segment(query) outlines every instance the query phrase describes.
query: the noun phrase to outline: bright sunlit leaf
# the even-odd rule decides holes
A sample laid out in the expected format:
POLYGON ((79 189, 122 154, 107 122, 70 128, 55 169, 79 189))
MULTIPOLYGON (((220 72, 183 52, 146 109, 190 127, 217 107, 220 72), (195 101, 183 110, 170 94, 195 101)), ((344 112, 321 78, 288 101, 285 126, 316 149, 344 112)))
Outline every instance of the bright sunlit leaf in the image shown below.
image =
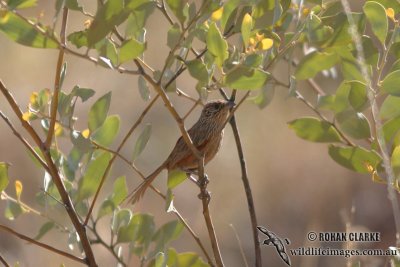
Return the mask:
POLYGON ((15 182, 15 188, 17 199, 19 200, 23 190, 23 185, 21 181, 17 180, 15 182))

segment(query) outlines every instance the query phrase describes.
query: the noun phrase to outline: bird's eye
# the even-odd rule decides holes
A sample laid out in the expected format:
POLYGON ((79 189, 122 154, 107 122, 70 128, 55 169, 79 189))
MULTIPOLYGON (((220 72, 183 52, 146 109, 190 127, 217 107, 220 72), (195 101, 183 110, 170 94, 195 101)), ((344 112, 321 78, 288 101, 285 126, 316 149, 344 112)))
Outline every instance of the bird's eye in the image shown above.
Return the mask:
POLYGON ((215 103, 214 105, 214 109, 217 110, 221 109, 221 105, 219 103, 215 103))

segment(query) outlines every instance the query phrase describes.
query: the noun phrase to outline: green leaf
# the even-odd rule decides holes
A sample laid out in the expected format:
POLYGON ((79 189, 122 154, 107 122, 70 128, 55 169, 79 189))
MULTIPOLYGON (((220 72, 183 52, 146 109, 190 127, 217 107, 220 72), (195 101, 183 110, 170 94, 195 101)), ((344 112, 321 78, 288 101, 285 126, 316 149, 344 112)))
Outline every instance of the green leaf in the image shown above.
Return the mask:
POLYGON ((181 34, 180 26, 176 23, 169 29, 167 37, 167 44, 168 46, 171 50, 175 48, 176 45, 178 45, 181 34))
POLYGON ((138 57, 145 51, 146 47, 146 43, 143 43, 139 42, 135 39, 131 39, 126 41, 122 44, 122 45, 119 52, 119 64, 123 64, 123 63, 137 58, 138 57))
POLYGON ((126 177, 124 176, 120 176, 115 180, 113 188, 113 193, 111 197, 111 199, 115 205, 118 205, 126 198, 128 194, 128 190, 126 182, 126 177))
POLYGON ((253 20, 250 14, 246 13, 243 19, 241 27, 242 38, 245 45, 245 47, 247 47, 249 42, 251 31, 253 27, 253 20))
POLYGON ((10 39, 20 44, 36 48, 58 48, 58 43, 48 36, 52 36, 52 33, 45 33, 45 29, 41 29, 38 25, 34 26, 26 21, 19 17, 11 11, 1 10, 0 13, 0 31, 4 32, 10 39), (41 30, 37 30, 40 28, 41 30))
POLYGON ((290 128, 291 128, 295 131, 297 136, 301 138, 309 141, 318 142, 340 142, 341 139, 338 133, 331 123, 325 121, 321 121, 315 118, 309 117, 304 118, 296 119, 288 123, 290 128))
POLYGON ((111 158, 111 153, 105 152, 99 156, 95 159, 90 162, 83 176, 79 182, 78 195, 78 201, 89 198, 95 193, 104 174, 108 164, 111 158))
POLYGON ((83 7, 79 4, 78 0, 66 0, 65 4, 67 8, 73 10, 78 11, 83 11, 83 7))
POLYGON ((120 119, 118 115, 112 115, 107 117, 103 125, 94 132, 91 136, 92 140, 103 146, 107 146, 111 145, 117 135, 119 131, 120 125, 120 119))
POLYGON ((209 28, 206 39, 207 47, 209 52, 215 57, 215 61, 217 65, 221 68, 224 62, 229 56, 228 49, 228 45, 226 41, 223 37, 221 33, 215 23, 212 23, 209 27, 209 28))
POLYGON ((134 160, 138 159, 137 158, 141 153, 143 151, 149 140, 151 135, 151 124, 146 124, 146 125, 142 132, 138 138, 135 144, 135 145, 132 158, 134 160))
POLYGON ((341 130, 348 135, 353 138, 358 139, 365 139, 371 137, 370 126, 368 121, 364 114, 350 110, 347 110, 337 114, 336 119, 338 123, 341 130))
POLYGON ((24 211, 20 205, 21 204, 16 203, 12 201, 8 200, 6 206, 4 213, 5 218, 9 220, 13 220, 15 219, 24 212, 24 211))
POLYGON ((399 86, 400 82, 400 70, 396 70, 396 71, 390 73, 386 76, 382 82, 381 87, 383 92, 385 92, 395 96, 400 96, 400 90, 399 86))
POLYGON ((4 162, 0 162, 0 193, 5 190, 9 182, 9 178, 8 171, 9 164, 8 164, 4 162))
POLYGON ((166 0, 166 2, 168 6, 176 17, 177 17, 181 24, 183 24, 186 18, 185 14, 184 13, 184 7, 188 1, 186 0, 166 0))
POLYGON ((392 142, 392 140, 397 133, 399 132, 400 126, 400 116, 394 118, 389 120, 384 124, 382 129, 384 134, 384 139, 385 137, 386 142, 392 142))
POLYGON ((97 100, 92 106, 89 112, 88 119, 88 125, 90 132, 94 132, 97 129, 103 124, 106 119, 108 111, 110 106, 111 98, 111 92, 109 92, 97 100))
POLYGON ((155 243, 155 248, 153 252, 149 255, 154 255, 160 251, 164 251, 165 247, 169 244, 168 243, 178 238, 184 228, 184 226, 180 221, 176 220, 167 223, 160 227, 157 231, 153 236, 153 240, 155 243))
POLYGON ((400 174, 400 146, 396 146, 393 151, 391 157, 391 165, 393 169, 393 171, 395 175, 396 179, 398 179, 400 174))
POLYGON ((92 89, 86 88, 82 88, 77 85, 77 86, 74 87, 71 93, 71 95, 76 96, 81 98, 82 102, 84 102, 86 101, 95 94, 95 91, 92 89))
POLYGON ((77 47, 78 48, 80 48, 84 46, 87 47, 88 45, 87 29, 83 31, 80 31, 74 32, 68 35, 67 40, 77 47))
POLYGON ((143 100, 147 101, 150 100, 150 91, 147 82, 143 77, 141 74, 138 79, 138 85, 140 94, 143 100))
POLYGON ((395 71, 400 70, 400 59, 397 60, 393 63, 391 67, 390 72, 394 72, 395 71))
POLYGON ((348 95, 349 102, 353 108, 357 111, 362 111, 365 107, 368 102, 367 92, 367 88, 365 84, 359 81, 348 81, 350 82, 346 82, 350 85, 349 97, 348 95))
POLYGON ((117 243, 122 243, 131 242, 135 241, 135 243, 143 244, 146 248, 150 244, 155 228, 154 218, 153 215, 140 213, 141 214, 134 214, 128 225, 120 227, 118 232, 117 243))
POLYGON ((109 199, 105 199, 102 203, 99 209, 97 216, 97 220, 98 220, 103 217, 111 213, 116 209, 117 205, 115 205, 113 201, 109 199))
POLYGON ((388 21, 386 13, 385 7, 378 3, 374 1, 367 1, 364 6, 363 9, 368 21, 371 24, 372 30, 375 35, 380 41, 382 45, 385 45, 385 42, 388 30, 388 21))
POLYGON ((140 1, 134 0, 129 2, 135 6, 137 2, 138 5, 142 2, 140 6, 134 7, 131 8, 131 12, 127 20, 125 31, 126 38, 135 38, 141 40, 139 37, 144 35, 145 32, 144 29, 146 22, 155 8, 157 2, 153 1, 140 1))
POLYGON ((8 0, 7 3, 8 8, 13 9, 17 9, 28 8, 33 7, 37 5, 37 0, 8 0))
POLYGON ((117 26, 127 19, 129 14, 128 9, 124 9, 124 0, 108 0, 104 5, 100 5, 96 13, 95 17, 90 26, 88 30, 88 42, 90 46, 92 46, 104 38, 113 30, 115 26, 117 26))
POLYGON ((209 267, 209 265, 202 260, 198 255, 192 252, 180 253, 178 254, 173 248, 169 248, 168 251, 167 262, 167 266, 172 267, 178 267, 182 266, 189 267, 209 267))
POLYGON ((55 224, 56 223, 49 221, 51 222, 47 222, 40 227, 42 228, 40 228, 38 233, 34 239, 37 240, 41 239, 44 235, 54 228, 55 224))
POLYGON ((229 19, 236 16, 233 16, 236 14, 237 10, 238 7, 241 2, 241 0, 229 0, 225 2, 224 3, 223 13, 220 21, 221 25, 221 28, 225 30, 228 22, 229 19))
POLYGON ((394 9, 395 13, 399 13, 400 11, 400 2, 397 0, 396 1, 390 0, 373 0, 378 3, 379 3, 385 7, 385 9, 391 8, 394 9))
POLYGON ((320 71, 328 69, 334 66, 339 60, 338 54, 332 52, 332 53, 314 51, 303 58, 299 64, 295 72, 296 79, 303 80, 308 79, 313 77, 320 71))
POLYGON ((111 41, 107 39, 106 39, 103 41, 98 43, 98 45, 96 45, 96 49, 97 49, 99 53, 99 57, 102 61, 106 61, 107 60, 111 63, 112 67, 116 66, 118 65, 118 61, 119 59, 117 50, 115 44, 111 41))
POLYGON ((258 1, 257 5, 253 8, 253 10, 252 14, 253 18, 260 18, 266 14, 267 14, 268 11, 274 9, 275 5, 275 0, 261 0, 263 1, 258 1))
POLYGON ((263 60, 263 56, 259 54, 254 54, 256 53, 247 55, 244 61, 244 65, 248 67, 252 67, 256 68, 260 66, 261 65, 263 60))
POLYGON ((375 169, 381 161, 381 157, 373 150, 370 151, 360 147, 342 147, 331 145, 329 147, 329 154, 333 160, 344 167, 357 172, 362 173, 369 173, 370 171, 369 166, 371 166, 375 169))
POLYGON ((259 69, 242 66, 234 67, 234 70, 227 73, 227 74, 224 78, 224 85, 233 89, 250 90, 258 89, 264 86, 270 77, 270 73, 264 71, 259 69))
POLYGON ((270 104, 273 98, 275 92, 275 88, 274 84, 270 83, 267 83, 260 91, 260 93, 255 97, 251 99, 260 109, 264 108, 270 104))
POLYGON ((128 209, 122 209, 115 212, 114 211, 113 218, 111 224, 112 233, 117 234, 119 229, 123 226, 124 226, 128 225, 132 217, 132 212, 128 209))
POLYGON ((380 113, 380 115, 381 119, 386 120, 396 117, 400 115, 400 97, 393 96, 389 95, 389 97, 388 95, 381 106, 380 113))
POLYGON ((173 170, 168 172, 168 178, 167 185, 169 189, 173 189, 187 179, 187 177, 186 172, 179 170, 173 170))
MULTIPOLYGON (((326 17, 323 19, 324 24, 329 25, 334 29, 334 32, 327 42, 322 46, 327 47, 336 47, 340 49, 349 44, 352 43, 352 37, 349 31, 350 26, 348 21, 347 16, 344 12, 339 13, 339 14, 326 17)), ((365 17, 363 13, 358 13, 352 12, 351 15, 357 28, 357 30, 361 36, 364 32, 365 26, 365 17)), ((342 9, 341 5, 340 7, 341 11, 342 9)))
POLYGON ((187 61, 186 64, 187 66, 190 74, 191 76, 201 82, 202 84, 207 85, 209 81, 209 73, 207 69, 205 64, 199 59, 193 59, 195 60, 187 61))
POLYGON ((308 40, 312 43, 316 44, 317 45, 321 44, 327 40, 333 34, 333 30, 331 27, 327 26, 324 25, 321 20, 318 16, 312 13, 307 17, 307 19, 306 28, 305 28, 307 35, 308 40))

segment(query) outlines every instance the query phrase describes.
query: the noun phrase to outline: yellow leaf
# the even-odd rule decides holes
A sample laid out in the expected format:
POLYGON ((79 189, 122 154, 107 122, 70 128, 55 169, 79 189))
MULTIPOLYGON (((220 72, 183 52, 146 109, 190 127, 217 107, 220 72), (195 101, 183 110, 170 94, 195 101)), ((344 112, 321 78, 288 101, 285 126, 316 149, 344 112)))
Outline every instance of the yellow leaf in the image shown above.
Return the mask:
POLYGON ((394 21, 395 20, 394 18, 395 14, 393 9, 392 8, 388 8, 387 10, 386 8, 386 13, 387 17, 388 17, 392 20, 394 21))
POLYGON ((20 197, 23 190, 23 186, 21 182, 22 181, 16 180, 15 183, 15 188, 17 199, 20 200, 20 197))
POLYGON ((255 43, 255 39, 251 37, 249 40, 249 44, 252 45, 256 44, 255 43))
POLYGON ((22 118, 23 120, 28 122, 32 116, 32 113, 29 111, 26 112, 22 114, 22 118))
POLYGON ((217 21, 221 19, 223 12, 223 5, 222 7, 212 13, 211 18, 213 21, 217 21))
POLYGON ((90 130, 88 129, 84 129, 86 130, 82 131, 82 136, 86 138, 87 139, 88 138, 90 134, 90 130))
POLYGON ((38 93, 36 92, 32 92, 31 96, 30 94, 30 99, 29 103, 32 105, 36 103, 37 101, 38 93))
POLYGON ((365 162, 364 164, 369 173, 373 173, 374 172, 374 168, 369 162, 365 162))
POLYGON ((261 50, 266 50, 270 49, 273 45, 273 40, 269 38, 263 38, 265 39, 261 40, 261 50))
POLYGON ((61 136, 63 132, 63 127, 57 122, 56 121, 54 128, 54 132, 55 136, 61 136))
POLYGON ((303 8, 302 11, 303 16, 308 16, 309 12, 310 14, 310 9, 308 8, 303 8))

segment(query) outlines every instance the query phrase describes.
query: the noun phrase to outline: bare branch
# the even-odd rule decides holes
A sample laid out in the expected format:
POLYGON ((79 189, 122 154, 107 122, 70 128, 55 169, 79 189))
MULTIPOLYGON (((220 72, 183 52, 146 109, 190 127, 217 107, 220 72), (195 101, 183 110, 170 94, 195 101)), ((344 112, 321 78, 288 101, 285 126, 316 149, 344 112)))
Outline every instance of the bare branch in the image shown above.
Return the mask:
POLYGON ((4 258, 0 255, 0 262, 3 263, 4 266, 6 267, 10 267, 10 266, 4 258))
MULTIPOLYGON (((244 154, 240 136, 234 113, 229 122, 233 132, 237 149, 239 159, 241 168, 242 180, 246 195, 247 201, 250 217, 252 227, 253 241, 255 251, 255 255, 256 267, 261 267, 262 263, 261 250, 258 238, 257 226, 258 226, 255 208, 253 197, 249 180, 247 171, 247 167, 244 154)), ((230 100, 235 102, 236 94, 236 90, 233 90, 230 100)), ((219 90, 223 96, 227 98, 227 96, 223 89, 219 90)), ((238 105, 236 108, 242 103, 249 93, 248 90, 247 94, 238 105)))

